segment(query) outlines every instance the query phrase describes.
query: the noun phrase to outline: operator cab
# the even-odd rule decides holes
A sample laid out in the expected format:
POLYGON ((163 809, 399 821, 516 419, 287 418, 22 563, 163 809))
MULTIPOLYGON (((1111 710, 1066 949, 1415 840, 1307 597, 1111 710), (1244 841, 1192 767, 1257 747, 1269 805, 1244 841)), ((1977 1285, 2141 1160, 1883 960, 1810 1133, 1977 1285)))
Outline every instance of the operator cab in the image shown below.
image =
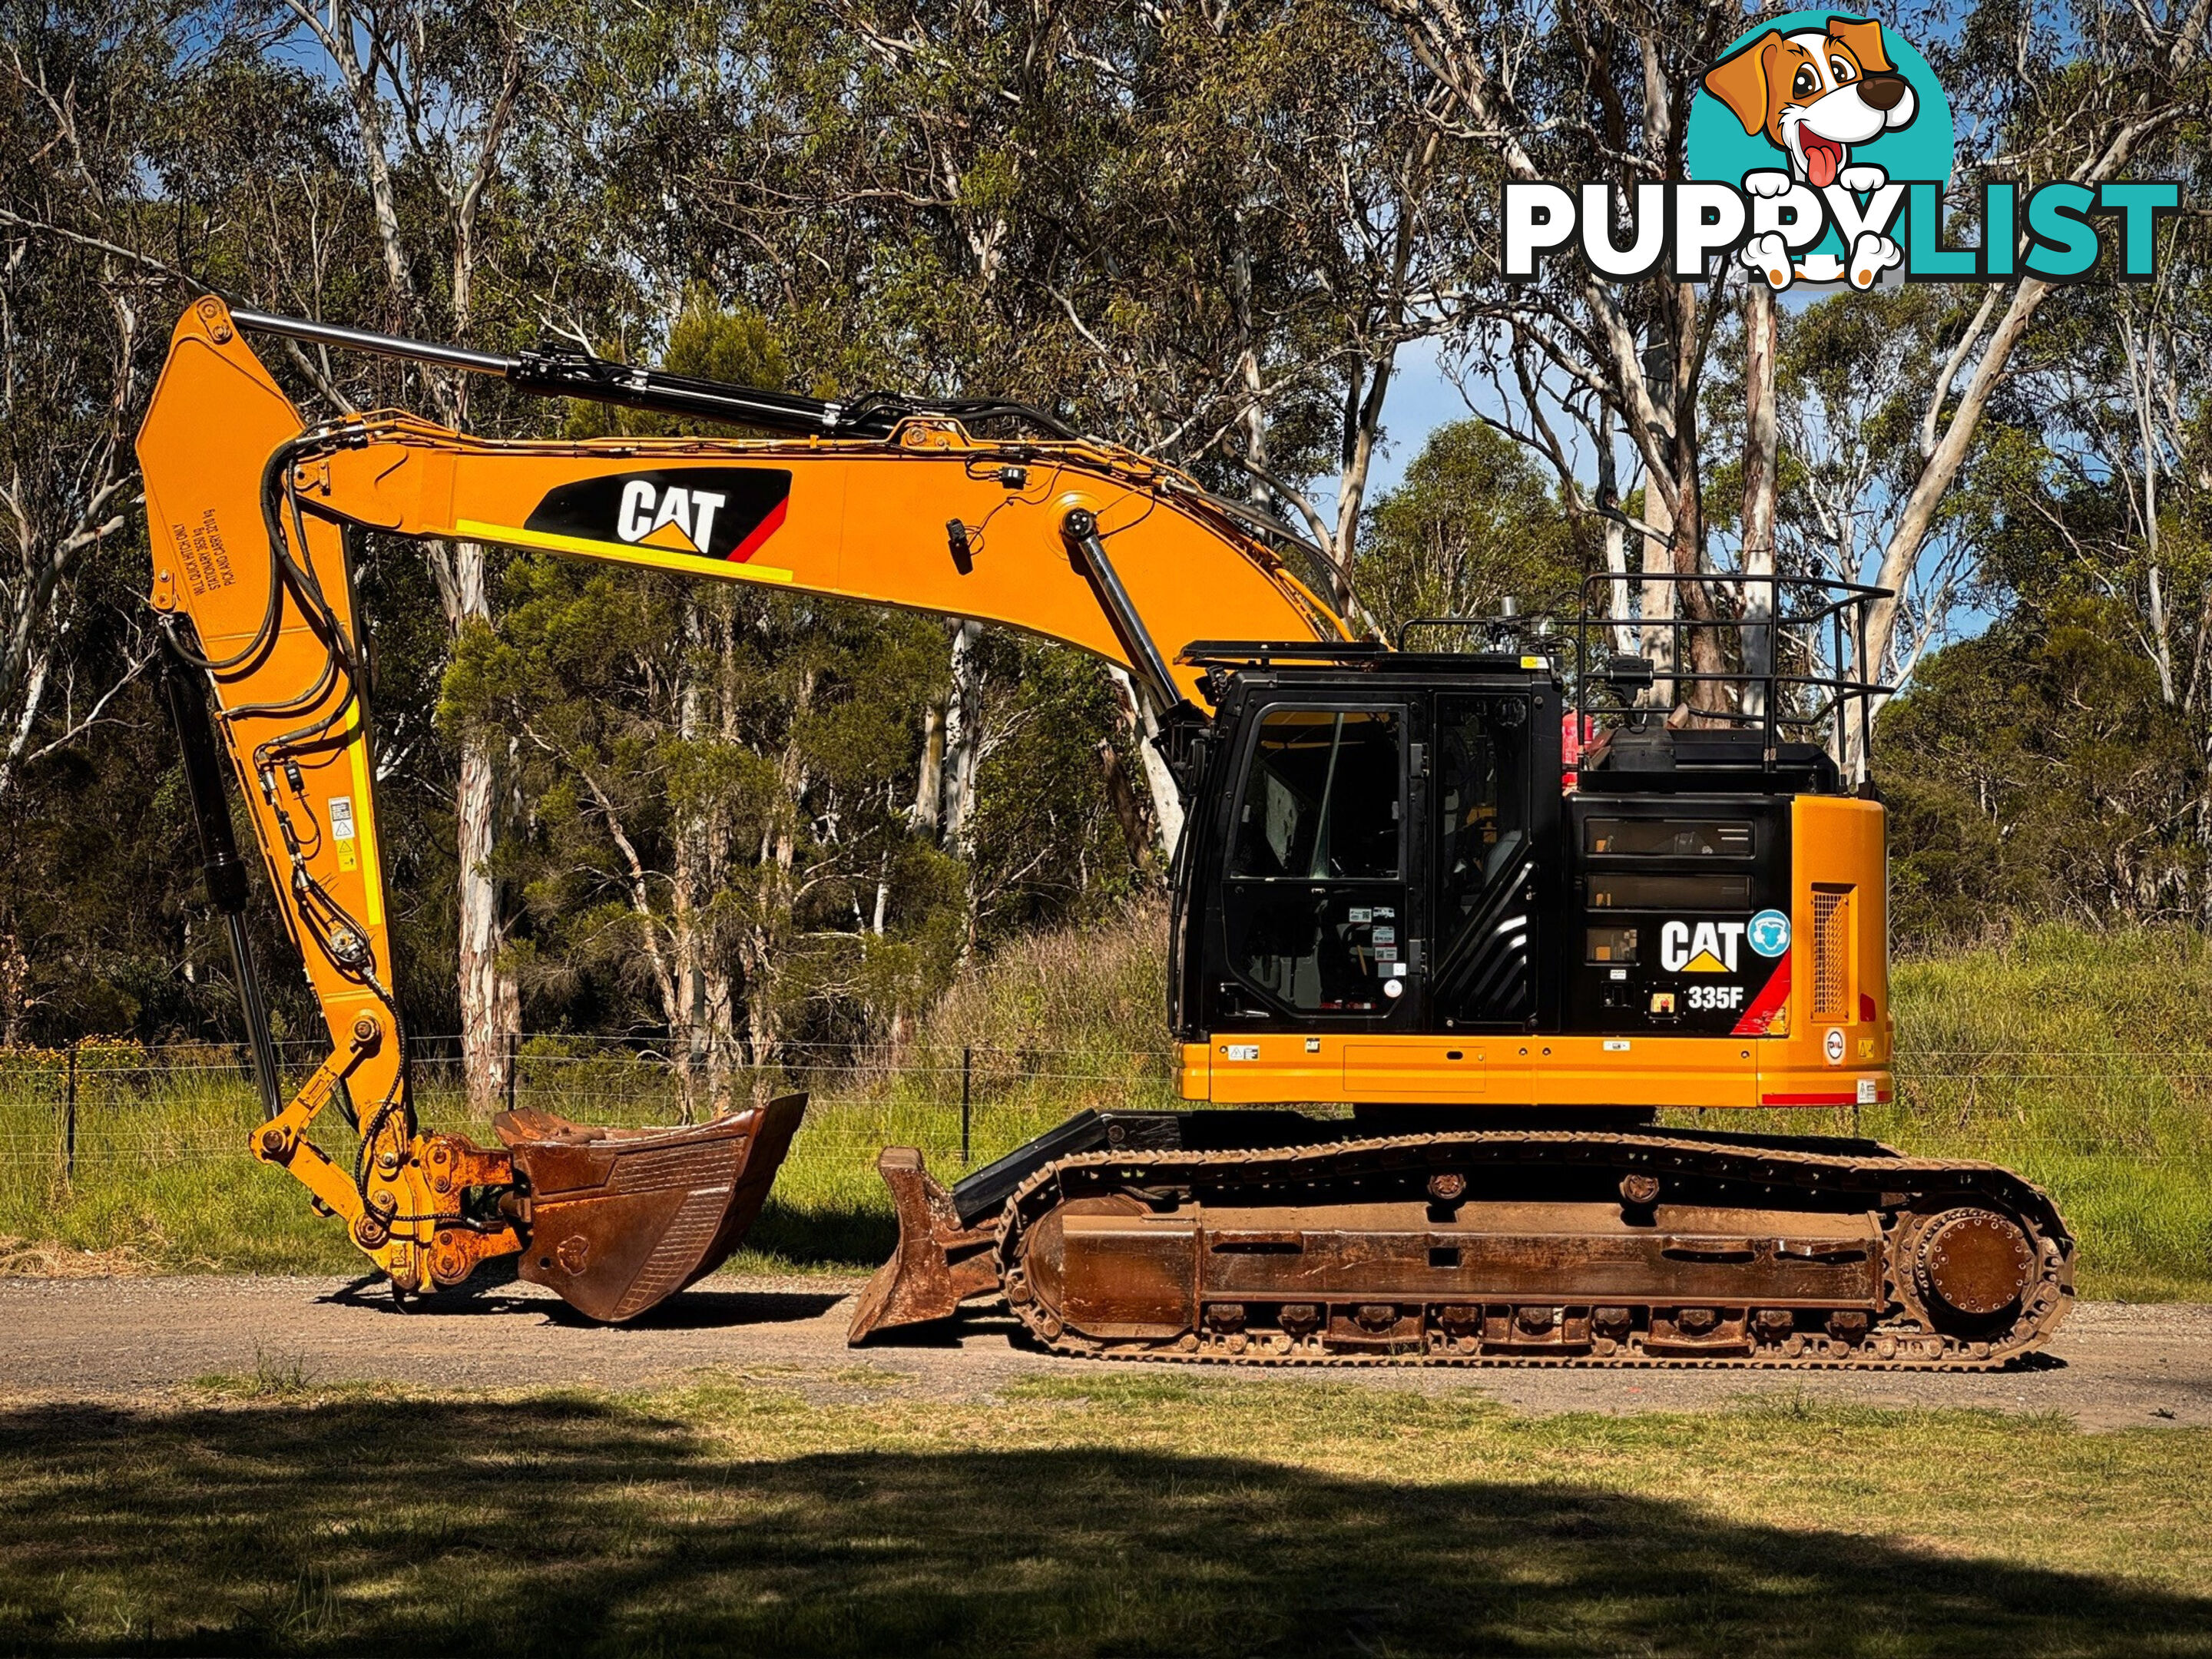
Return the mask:
POLYGON ((1215 717, 1197 746, 1194 805, 1178 869, 1172 1021, 1184 1042, 1259 1033, 1718 1035, 1744 1030, 1782 953, 1753 924, 1791 909, 1791 801, 1801 794, 1844 793, 1836 764, 1820 747, 1753 730, 1668 730, 1662 708, 1628 716, 1580 753, 1595 721, 1566 695, 1552 657, 1540 651, 1419 654, 1369 647, 1291 647, 1205 642, 1184 653, 1209 669, 1215 717))

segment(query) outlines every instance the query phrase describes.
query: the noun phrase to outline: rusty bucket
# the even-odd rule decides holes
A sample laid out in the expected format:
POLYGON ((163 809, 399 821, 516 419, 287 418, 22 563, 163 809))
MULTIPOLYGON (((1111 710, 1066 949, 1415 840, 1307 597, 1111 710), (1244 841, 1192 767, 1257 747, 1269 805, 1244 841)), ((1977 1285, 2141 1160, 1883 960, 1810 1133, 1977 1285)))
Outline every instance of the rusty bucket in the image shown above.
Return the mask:
POLYGON ((741 1241, 757 1216, 804 1114, 807 1097, 797 1093, 696 1125, 671 1129, 611 1129, 579 1125, 535 1108, 501 1113, 492 1124, 527 1184, 527 1234, 519 1267, 521 1278, 545 1285, 592 1319, 614 1323, 632 1319, 714 1270, 741 1241))

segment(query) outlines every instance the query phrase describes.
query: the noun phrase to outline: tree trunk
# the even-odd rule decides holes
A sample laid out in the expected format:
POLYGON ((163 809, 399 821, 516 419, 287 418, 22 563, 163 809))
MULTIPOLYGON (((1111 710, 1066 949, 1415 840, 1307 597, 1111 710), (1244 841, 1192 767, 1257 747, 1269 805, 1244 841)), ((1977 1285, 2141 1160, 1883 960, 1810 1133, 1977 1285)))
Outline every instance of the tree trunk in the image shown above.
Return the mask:
POLYGON ((21 706, 0 759, 0 794, 4 794, 13 781, 19 763, 28 745, 42 707, 52 665, 51 635, 41 636, 32 647, 25 676, 21 706))
MULTIPOLYGON (((1641 653, 1653 665, 1654 680, 1644 699, 1647 706, 1664 709, 1672 708, 1677 690, 1671 671, 1675 667, 1676 640, 1673 620, 1676 614, 1677 592, 1674 583, 1648 579, 1641 583, 1641 653)), ((1673 514, 1671 500, 1664 488, 1647 473, 1643 519, 1653 532, 1642 538, 1641 568, 1647 577, 1662 576, 1672 572, 1673 514)))
POLYGON ((470 1105, 477 1111, 489 1111, 504 1100, 507 1083, 509 1034, 520 1030, 519 997, 514 978, 501 961, 507 934, 500 883, 492 870, 496 815, 496 762, 484 737, 477 734, 462 739, 456 796, 459 933, 459 988, 464 1072, 470 1105))
POLYGON ((981 623, 961 618, 954 623, 951 659, 951 686, 945 714, 939 824, 943 844, 963 859, 971 850, 971 817, 980 755, 982 676, 979 649, 982 635, 981 623))
POLYGON ((910 817, 916 827, 927 830, 933 838, 939 835, 942 822, 942 805, 946 735, 946 712, 944 704, 933 700, 924 710, 924 728, 917 787, 910 817))
MULTIPOLYGON (((458 986, 465 1083, 471 1108, 483 1112, 504 1100, 507 1079, 507 1036, 520 1026, 518 989, 502 959, 510 927, 501 884, 491 868, 499 830, 499 765, 488 739, 480 735, 462 738, 455 799, 459 932, 458 986)), ((426 546, 452 636, 473 624, 487 624, 490 617, 486 551, 480 543, 456 542, 426 546)))
MULTIPOLYGON (((1700 441, 1694 394, 1684 397, 1678 391, 1674 399, 1672 469, 1674 483, 1671 565, 1677 576, 1698 576, 1704 572, 1705 538, 1700 478, 1700 441)), ((1690 671, 1704 678, 1690 682, 1681 702, 1689 709, 1702 714, 1726 708, 1729 687, 1719 678, 1726 666, 1711 592, 1703 580, 1677 581, 1677 606, 1688 623, 1682 631, 1681 646, 1690 671)), ((1691 354, 1698 327, 1698 295, 1688 284, 1676 286, 1677 343, 1674 387, 1695 386, 1691 354)))
MULTIPOLYGON (((1773 292, 1765 283, 1754 280, 1748 289, 1745 313, 1747 409, 1741 518, 1742 569, 1747 577, 1771 576, 1776 569, 1774 537, 1777 482, 1776 305, 1773 292)), ((1763 716, 1767 713, 1765 687, 1761 677, 1771 672, 1776 642, 1768 619, 1775 613, 1775 588, 1753 579, 1744 585, 1744 713, 1763 716)))
POLYGON ((1164 858, 1171 860, 1182 832, 1184 814, 1180 790, 1156 742, 1160 730, 1151 698, 1139 690, 1130 675, 1119 668, 1109 665, 1109 673, 1116 691, 1124 723, 1134 729, 1135 744, 1150 800, 1152 821, 1158 832, 1164 858))
POLYGON ((712 875, 702 828, 695 817, 673 826, 675 842, 669 924, 672 966, 670 1005, 665 1011, 679 1085, 680 1122, 696 1121, 713 1045, 711 1031, 706 1022, 706 942, 702 936, 701 893, 711 890, 712 875))
POLYGON ((30 1007, 30 963, 21 947, 11 918, 8 926, 0 931, 0 1047, 13 1048, 21 1045, 27 1035, 27 1020, 30 1007))
POLYGON ((1607 614, 1613 624, 1607 635, 1608 649, 1618 655, 1633 654, 1638 647, 1635 629, 1627 624, 1632 615, 1631 586, 1627 578, 1627 529, 1615 515, 1622 506, 1615 444, 1614 415, 1609 404, 1601 405, 1596 430, 1596 506, 1607 515, 1602 520, 1603 557, 1607 572, 1617 579, 1607 584, 1607 614))

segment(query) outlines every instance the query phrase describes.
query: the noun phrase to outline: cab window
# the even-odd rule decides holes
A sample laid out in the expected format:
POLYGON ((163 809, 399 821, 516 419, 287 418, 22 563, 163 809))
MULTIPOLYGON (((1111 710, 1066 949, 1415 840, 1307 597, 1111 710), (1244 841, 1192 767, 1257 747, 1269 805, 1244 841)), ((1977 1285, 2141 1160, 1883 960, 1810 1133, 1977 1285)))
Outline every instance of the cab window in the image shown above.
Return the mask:
POLYGON ((1231 876, 1304 881, 1396 879, 1401 864, 1398 711, 1384 709, 1359 711, 1274 710, 1263 718, 1243 791, 1231 876))
POLYGON ((1244 988, 1280 1009, 1328 1017, 1380 1018, 1401 1006, 1408 973, 1411 935, 1404 883, 1403 708, 1333 709, 1277 708, 1262 714, 1239 793, 1224 888, 1227 960, 1244 988))

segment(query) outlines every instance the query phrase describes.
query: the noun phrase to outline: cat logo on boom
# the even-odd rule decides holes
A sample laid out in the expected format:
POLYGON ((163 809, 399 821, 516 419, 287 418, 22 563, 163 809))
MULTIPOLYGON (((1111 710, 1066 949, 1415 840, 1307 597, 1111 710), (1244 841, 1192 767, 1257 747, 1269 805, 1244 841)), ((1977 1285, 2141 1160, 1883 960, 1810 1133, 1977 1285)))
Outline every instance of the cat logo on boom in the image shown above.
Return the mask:
POLYGON ((632 478, 624 483, 616 532, 624 542, 659 546, 696 554, 710 544, 713 521, 726 498, 723 493, 671 483, 663 490, 647 478, 632 478))
POLYGON ((1701 921, 1693 926, 1680 921, 1664 923, 1661 933, 1661 966, 1668 973, 1730 974, 1738 971, 1739 949, 1747 923, 1701 921))
POLYGON ((653 548, 677 554, 744 563, 785 523, 792 475, 787 468, 678 467, 613 474, 563 485, 547 494, 526 523, 530 531, 599 543, 653 548))

